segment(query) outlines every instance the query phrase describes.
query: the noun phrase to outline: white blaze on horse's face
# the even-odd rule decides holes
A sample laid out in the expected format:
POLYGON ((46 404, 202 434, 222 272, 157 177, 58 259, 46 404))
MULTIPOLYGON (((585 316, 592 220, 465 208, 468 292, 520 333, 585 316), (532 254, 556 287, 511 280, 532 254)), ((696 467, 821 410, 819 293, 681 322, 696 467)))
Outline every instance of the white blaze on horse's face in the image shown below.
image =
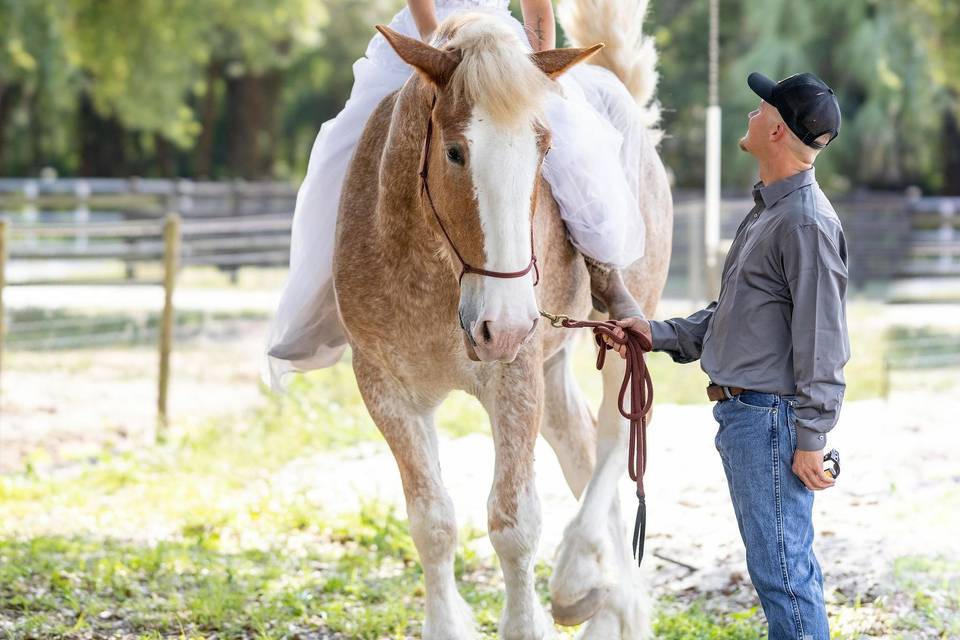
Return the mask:
MULTIPOLYGON (((540 158, 537 134, 529 120, 507 125, 493 121, 480 108, 475 108, 465 132, 470 150, 470 170, 476 196, 486 259, 483 269, 502 272, 523 270, 531 261, 531 204, 540 158)), ((533 334, 539 314, 534 291, 535 274, 532 269, 527 275, 515 278, 500 278, 466 273, 461 284, 460 313, 464 328, 470 335, 481 360, 513 361, 525 341, 533 334)))

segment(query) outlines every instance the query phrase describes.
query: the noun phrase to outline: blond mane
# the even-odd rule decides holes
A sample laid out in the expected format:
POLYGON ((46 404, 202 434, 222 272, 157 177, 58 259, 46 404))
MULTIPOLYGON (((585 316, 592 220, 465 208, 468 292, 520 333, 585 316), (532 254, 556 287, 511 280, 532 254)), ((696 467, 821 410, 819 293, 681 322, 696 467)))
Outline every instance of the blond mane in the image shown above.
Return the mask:
POLYGON ((488 114, 494 120, 508 124, 540 114, 542 101, 546 93, 551 90, 551 81, 531 60, 518 35, 492 15, 476 12, 471 12, 452 16, 439 25, 434 43, 442 48, 461 50, 462 58, 450 81, 451 88, 488 114))

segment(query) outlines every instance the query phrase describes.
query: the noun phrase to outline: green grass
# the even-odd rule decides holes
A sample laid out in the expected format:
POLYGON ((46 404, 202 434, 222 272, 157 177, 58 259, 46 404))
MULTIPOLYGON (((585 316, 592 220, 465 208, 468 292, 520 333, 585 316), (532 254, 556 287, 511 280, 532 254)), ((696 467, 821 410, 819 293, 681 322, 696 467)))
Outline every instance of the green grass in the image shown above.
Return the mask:
MULTIPOLYGON (((37 465, 0 478, 0 638, 118 638, 249 639, 314 637, 318 630, 344 638, 402 638, 419 635, 424 601, 422 574, 403 514, 374 501, 358 505, 353 513, 332 516, 323 511, 324 494, 290 489, 282 473, 303 458, 370 441, 386 448, 362 403, 348 362, 294 380, 289 394, 271 397, 254 412, 195 425, 173 425, 165 444, 116 455, 105 453, 56 470, 37 465)), ((834 594, 830 609, 835 639, 886 636, 907 639, 960 637, 960 568, 955 559, 916 556, 897 560, 883 594, 844 599, 834 594)), ((740 612, 725 599, 694 596, 660 601, 655 626, 658 637, 668 639, 744 640, 764 637, 762 614, 752 607, 740 612)), ((459 585, 486 637, 492 637, 504 601, 497 561, 480 555, 476 541, 484 532, 462 530, 455 565, 459 585)), ((659 402, 701 402, 703 375, 695 365, 677 366, 658 355, 651 357, 659 402)), ((885 332, 868 327, 854 335, 854 359, 848 371, 852 397, 869 397, 880 383, 868 370, 883 354, 885 332)), ((488 431, 486 416, 473 397, 455 393, 441 410, 437 424, 451 436, 488 431)), ((577 373, 594 400, 600 389, 586 339, 577 373)), ((537 593, 546 605, 550 567, 536 565, 537 593)), ((563 629, 560 637, 571 637, 575 630, 563 629)))
POLYGON ((687 605, 671 601, 664 601, 660 603, 662 610, 654 626, 655 636, 661 640, 689 640, 695 638, 699 640, 761 640, 766 637, 765 623, 762 616, 755 607, 741 612, 725 613, 721 611, 711 611, 705 602, 699 600, 687 605))
MULTIPOLYGON (((321 629, 350 638, 402 638, 419 634, 424 602, 422 573, 403 513, 374 502, 359 505, 355 513, 334 516, 323 513, 323 495, 287 490, 280 473, 291 463, 306 456, 378 437, 360 402, 350 370, 343 366, 316 373, 295 383, 291 394, 271 399, 264 407, 239 418, 215 420, 185 432, 174 426, 166 444, 117 455, 104 454, 59 470, 33 468, 0 478, 0 638, 298 638, 321 629)), ((459 586, 486 638, 494 637, 503 602, 503 588, 496 559, 479 556, 474 544, 484 531, 461 530, 455 567, 459 586)), ((449 408, 446 420, 460 429, 480 410, 464 399, 464 407, 449 408)), ((545 605, 550 568, 541 562, 536 569, 536 590, 545 605)), ((698 613, 696 625, 721 628, 726 618, 698 613)), ((682 613, 672 612, 664 623, 680 629, 682 613)), ((565 629, 560 637, 571 637, 575 630, 565 629)))
MULTIPOLYGON (((40 536, 24 541, 0 540, 0 631, 12 638, 98 638, 118 633, 125 638, 177 637, 194 638, 292 638, 318 628, 360 640, 417 636, 422 625, 423 593, 422 574, 405 520, 393 510, 370 502, 353 515, 337 517, 327 524, 320 520, 297 522, 284 536, 309 533, 313 544, 293 549, 278 540, 278 547, 224 552, 215 527, 187 528, 178 539, 144 544, 86 537, 40 536)), ((464 530, 454 567, 461 593, 474 610, 483 638, 496 638, 496 624, 504 602, 497 563, 480 559, 469 544, 483 532, 464 530)), ((658 636, 667 640, 697 638, 736 640, 762 637, 755 611, 729 614, 706 613, 698 604, 686 611, 663 612, 656 624, 658 636)), ((537 567, 537 591, 545 607, 550 569, 541 562, 537 567)), ((571 637, 576 629, 560 628, 560 637, 571 637)))

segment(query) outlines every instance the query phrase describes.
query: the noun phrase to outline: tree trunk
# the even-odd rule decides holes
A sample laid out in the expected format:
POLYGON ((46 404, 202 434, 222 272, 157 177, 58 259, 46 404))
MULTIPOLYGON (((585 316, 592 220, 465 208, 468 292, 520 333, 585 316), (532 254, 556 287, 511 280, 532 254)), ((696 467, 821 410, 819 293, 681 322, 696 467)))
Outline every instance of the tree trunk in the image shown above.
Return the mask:
POLYGON ((154 135, 154 145, 156 157, 156 164, 160 176, 166 178, 171 178, 175 176, 176 172, 174 151, 170 144, 160 133, 154 135))
POLYGON ((89 96, 82 94, 79 115, 80 173, 84 177, 122 177, 128 174, 128 165, 125 151, 126 131, 122 124, 113 117, 105 118, 97 113, 89 96))
MULTIPOLYGON (((943 169, 944 183, 942 189, 943 195, 960 195, 960 123, 956 112, 948 108, 944 114, 942 149, 943 149, 943 169)), ((957 104, 958 96, 951 94, 950 104, 957 104)))
POLYGON ((6 129, 14 109, 19 101, 21 93, 21 87, 15 84, 13 85, 0 83, 0 173, 5 173, 9 160, 6 156, 6 129))
POLYGON ((44 127, 44 121, 41 112, 41 105, 40 98, 42 89, 38 87, 31 92, 28 104, 29 113, 30 165, 30 171, 32 175, 37 175, 44 167, 46 158, 44 156, 43 141, 45 132, 44 127))
POLYGON ((260 75, 250 75, 226 79, 226 99, 229 137, 227 165, 232 175, 246 179, 255 179, 271 177, 275 160, 278 123, 278 106, 283 74, 278 70, 273 70, 260 75))
POLYGON ((198 178, 211 178, 213 147, 216 126, 217 106, 216 94, 217 82, 221 75, 221 64, 216 61, 212 61, 207 65, 206 82, 206 89, 203 99, 201 110, 201 134, 197 145, 195 173, 198 178))

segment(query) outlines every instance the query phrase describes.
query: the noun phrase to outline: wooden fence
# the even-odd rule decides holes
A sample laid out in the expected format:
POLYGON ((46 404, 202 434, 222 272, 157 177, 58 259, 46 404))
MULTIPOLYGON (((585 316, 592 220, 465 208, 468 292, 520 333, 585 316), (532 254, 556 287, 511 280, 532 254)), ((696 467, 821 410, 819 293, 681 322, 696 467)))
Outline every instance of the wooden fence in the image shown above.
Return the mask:
POLYGON ((132 285, 163 284, 164 305, 157 326, 112 317, 95 326, 84 325, 76 318, 42 318, 15 325, 26 337, 37 336, 37 344, 61 346, 71 344, 68 333, 81 329, 104 329, 84 338, 85 345, 156 334, 159 356, 157 406, 159 433, 166 422, 170 355, 176 320, 172 304, 177 271, 181 266, 210 265, 227 272, 235 281, 238 269, 244 266, 286 266, 289 259, 289 242, 296 191, 293 184, 272 182, 208 182, 130 178, 121 179, 0 179, 0 220, 0 270, 0 359, 9 323, 3 304, 4 287, 27 285, 126 284, 132 285), (76 265, 93 262, 125 265, 121 278, 114 273, 75 276, 76 265), (163 276, 159 282, 137 273, 140 266, 161 264, 163 276), (45 266, 60 265, 65 267, 52 279, 45 266), (12 263, 25 275, 13 279, 7 266, 12 263))
MULTIPOLYGON (((174 319, 173 296, 177 274, 181 234, 181 217, 175 213, 169 213, 163 220, 151 221, 80 225, 14 226, 6 217, 0 217, 0 375, 2 375, 2 357, 6 334, 6 312, 3 295, 5 288, 21 285, 56 285, 89 283, 83 279, 28 280, 8 281, 6 267, 9 258, 49 259, 53 256, 67 255, 72 260, 122 259, 127 262, 160 262, 163 266, 163 275, 160 283, 142 279, 132 284, 159 284, 163 286, 164 299, 158 331, 159 365, 157 403, 158 428, 156 434, 161 439, 167 420, 167 404, 174 319), (72 248, 64 255, 60 249, 52 250, 42 244, 27 249, 12 240, 23 233, 46 238, 66 239, 72 248), (135 251, 117 251, 116 239, 126 243, 144 242, 150 244, 135 251), (82 251, 77 251, 73 239, 81 226, 87 242, 82 251), (107 244, 98 241, 103 238, 111 239, 107 244)), ((96 284, 110 284, 109 280, 97 280, 96 284)))
POLYGON ((960 276, 960 197, 950 197, 934 198, 915 198, 909 202, 908 208, 911 230, 911 240, 909 248, 909 259, 904 266, 903 274, 909 276, 937 277, 942 276, 960 276))
MULTIPOLYGON (((206 182, 132 179, 0 179, 0 215, 9 217, 0 227, 0 358, 8 322, 3 310, 3 287, 32 284, 160 284, 138 278, 138 265, 163 263, 164 307, 157 338, 160 351, 158 414, 165 420, 169 354, 174 318, 171 298, 179 266, 212 265, 233 275, 243 266, 287 266, 290 235, 296 190, 288 183, 206 182), (10 280, 7 263, 44 265, 55 261, 70 265, 93 260, 118 262, 126 265, 123 278, 81 277, 46 279, 39 277, 40 270, 27 270, 27 277, 10 280), (166 211, 176 211, 178 215, 163 217, 166 211)), ((921 198, 898 194, 866 192, 835 199, 834 204, 844 224, 849 247, 851 284, 855 289, 871 282, 906 277, 960 276, 960 198, 921 198)), ((704 287, 702 252, 702 198, 700 193, 676 191, 671 278, 672 294, 701 298, 704 287)), ((750 198, 725 198, 722 203, 721 236, 731 238, 739 222, 752 205, 750 198)))
POLYGON ((290 229, 296 193, 294 184, 272 182, 204 182, 129 178, 125 179, 68 179, 62 180, 0 179, 0 212, 11 216, 15 233, 10 259, 24 261, 89 259, 90 255, 124 261, 128 279, 134 279, 136 263, 157 257, 162 249, 162 242, 148 223, 157 221, 168 211, 177 211, 183 220, 183 244, 180 258, 182 265, 212 265, 229 273, 233 279, 241 266, 285 266, 288 262, 290 229))
MULTIPOLYGON (((290 227, 296 192, 294 184, 270 182, 213 182, 130 178, 126 179, 0 179, 0 214, 7 212, 13 220, 16 233, 11 258, 15 260, 74 259, 85 252, 93 236, 85 231, 100 224, 157 220, 167 211, 177 211, 184 220, 181 260, 184 265, 210 264, 235 276, 241 266, 284 266, 288 263, 290 227), (71 237, 70 244, 50 239, 71 237)), ((853 288, 899 278, 960 276, 960 198, 922 198, 894 192, 858 192, 833 199, 847 236, 850 258, 850 280, 853 288)), ((672 295, 702 296, 704 285, 702 246, 702 192, 675 191, 675 219, 670 277, 672 295)), ((159 252, 159 238, 108 238, 100 240, 114 245, 97 249, 128 261, 128 277, 133 279, 138 256, 159 252)), ((731 238, 741 218, 753 205, 748 197, 724 197, 721 208, 721 237, 731 238)), ((135 231, 135 225, 121 231, 135 231)))

